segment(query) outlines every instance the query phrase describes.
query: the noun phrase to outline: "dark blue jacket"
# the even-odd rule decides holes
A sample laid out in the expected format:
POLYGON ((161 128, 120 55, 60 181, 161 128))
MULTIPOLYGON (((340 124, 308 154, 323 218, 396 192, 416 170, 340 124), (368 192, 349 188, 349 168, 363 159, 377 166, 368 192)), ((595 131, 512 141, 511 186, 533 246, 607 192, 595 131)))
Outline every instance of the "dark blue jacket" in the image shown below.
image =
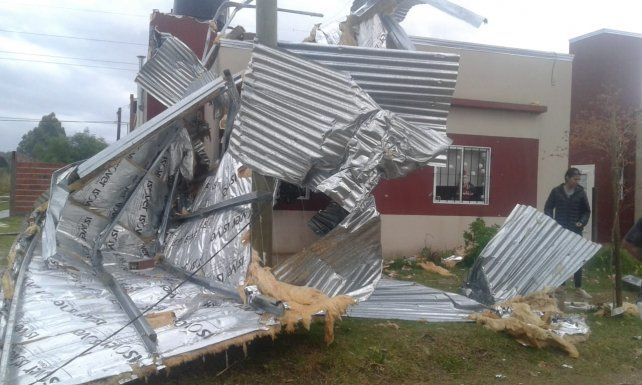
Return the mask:
POLYGON ((586 226, 590 216, 590 208, 586 193, 582 186, 577 185, 574 192, 569 198, 564 191, 564 183, 551 190, 545 205, 545 214, 553 218, 563 227, 576 233, 581 234, 584 226, 586 226), (581 223, 581 227, 576 226, 577 222, 581 223))

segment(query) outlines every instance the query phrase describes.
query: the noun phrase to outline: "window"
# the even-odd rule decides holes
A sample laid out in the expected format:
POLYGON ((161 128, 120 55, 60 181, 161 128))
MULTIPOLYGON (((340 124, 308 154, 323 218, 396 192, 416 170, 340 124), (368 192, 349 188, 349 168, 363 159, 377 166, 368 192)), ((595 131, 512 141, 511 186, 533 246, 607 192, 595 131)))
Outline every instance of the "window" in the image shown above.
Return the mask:
POLYGON ((450 146, 447 152, 446 167, 435 167, 435 179, 433 197, 433 203, 478 204, 488 204, 490 173, 490 148, 461 146, 450 146))

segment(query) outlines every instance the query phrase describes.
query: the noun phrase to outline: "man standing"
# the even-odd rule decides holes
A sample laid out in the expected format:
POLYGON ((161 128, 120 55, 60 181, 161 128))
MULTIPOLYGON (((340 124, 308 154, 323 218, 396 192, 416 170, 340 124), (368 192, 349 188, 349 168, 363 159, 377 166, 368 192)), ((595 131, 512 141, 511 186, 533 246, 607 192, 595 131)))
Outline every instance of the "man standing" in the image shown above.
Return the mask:
MULTIPOLYGON (((564 228, 580 235, 588 222, 590 215, 590 208, 587 196, 582 186, 578 185, 581 178, 581 172, 576 168, 569 168, 564 175, 565 182, 551 190, 545 205, 545 214, 553 218, 564 228)), ((578 294, 587 299, 592 297, 581 288, 582 280, 582 270, 581 268, 574 274, 574 283, 578 294)))

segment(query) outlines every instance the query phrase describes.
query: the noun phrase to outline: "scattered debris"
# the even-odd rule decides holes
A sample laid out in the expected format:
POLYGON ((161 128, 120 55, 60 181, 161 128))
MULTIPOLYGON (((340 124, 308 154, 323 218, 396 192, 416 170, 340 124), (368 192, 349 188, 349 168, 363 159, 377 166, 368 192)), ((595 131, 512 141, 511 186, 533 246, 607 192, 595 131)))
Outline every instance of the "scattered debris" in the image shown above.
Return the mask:
POLYGON ((573 366, 566 364, 564 364, 560 365, 564 368, 571 369, 573 369, 573 366))
POLYGON ((568 302, 564 302, 564 310, 570 312, 590 312, 595 311, 597 310, 597 306, 588 302, 581 302, 572 301, 568 302))
POLYGON ((434 263, 430 261, 425 261, 427 262, 421 262, 417 264, 426 271, 438 274, 442 276, 450 277, 454 275, 448 270, 442 267, 438 266, 434 263))
POLYGON ((625 275, 622 279, 622 281, 628 284, 637 288, 642 288, 642 278, 631 275, 625 275))
POLYGON ((258 255, 255 254, 249 267, 246 281, 246 285, 257 285, 262 293, 283 302, 287 303, 285 312, 280 318, 281 323, 285 326, 287 332, 294 332, 296 324, 301 322, 306 329, 310 328, 312 317, 316 314, 323 312, 325 319, 325 341, 328 345, 334 341, 334 322, 340 319, 350 305, 354 304, 355 300, 351 296, 343 295, 329 297, 321 291, 311 287, 303 286, 297 286, 278 281, 271 272, 269 268, 260 266, 258 255))
POLYGON ((396 330, 400 330, 398 329, 400 328, 398 324, 390 321, 385 322, 387 323, 381 323, 375 324, 375 326, 389 328, 396 330))
POLYGON ((496 374, 495 377, 497 379, 506 379, 507 377, 506 375, 502 374, 496 374))
POLYGON ((452 256, 446 258, 442 260, 442 264, 448 269, 453 269, 459 262, 463 261, 464 257, 463 256, 455 255, 450 255, 452 256))
POLYGON ((632 303, 624 302, 622 307, 614 307, 614 303, 607 303, 602 305, 595 313, 596 316, 602 317, 617 316, 622 314, 631 316, 640 317, 640 311, 637 305, 632 303))
POLYGON ((554 299, 547 293, 540 292, 529 296, 517 298, 505 303, 496 306, 494 310, 488 310, 484 312, 471 315, 470 318, 494 331, 503 331, 514 337, 521 345, 539 348, 550 346, 559 348, 565 351, 573 358, 579 357, 579 353, 574 344, 586 340, 590 331, 584 319, 576 316, 564 317, 557 307, 554 299))

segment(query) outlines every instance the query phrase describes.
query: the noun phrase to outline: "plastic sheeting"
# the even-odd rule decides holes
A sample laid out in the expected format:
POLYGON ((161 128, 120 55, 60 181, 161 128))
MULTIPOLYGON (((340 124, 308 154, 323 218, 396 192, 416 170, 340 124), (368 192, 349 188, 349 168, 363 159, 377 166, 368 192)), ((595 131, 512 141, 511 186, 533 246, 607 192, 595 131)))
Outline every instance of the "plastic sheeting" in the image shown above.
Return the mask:
POLYGON ((232 134, 230 150, 240 161, 264 175, 275 177, 297 185, 306 186, 326 193, 350 212, 371 192, 381 177, 394 178, 403 176, 415 169, 425 166, 445 150, 451 142, 445 135, 430 130, 426 131, 411 125, 398 116, 382 109, 345 74, 332 71, 322 66, 281 51, 255 45, 249 69, 245 76, 240 109, 232 134))
POLYGON ((467 296, 483 303, 490 304, 505 301, 517 295, 522 296, 551 287, 558 287, 597 253, 601 246, 561 227, 551 218, 529 206, 517 205, 513 210, 497 233, 484 248, 473 266, 464 287, 467 296))

